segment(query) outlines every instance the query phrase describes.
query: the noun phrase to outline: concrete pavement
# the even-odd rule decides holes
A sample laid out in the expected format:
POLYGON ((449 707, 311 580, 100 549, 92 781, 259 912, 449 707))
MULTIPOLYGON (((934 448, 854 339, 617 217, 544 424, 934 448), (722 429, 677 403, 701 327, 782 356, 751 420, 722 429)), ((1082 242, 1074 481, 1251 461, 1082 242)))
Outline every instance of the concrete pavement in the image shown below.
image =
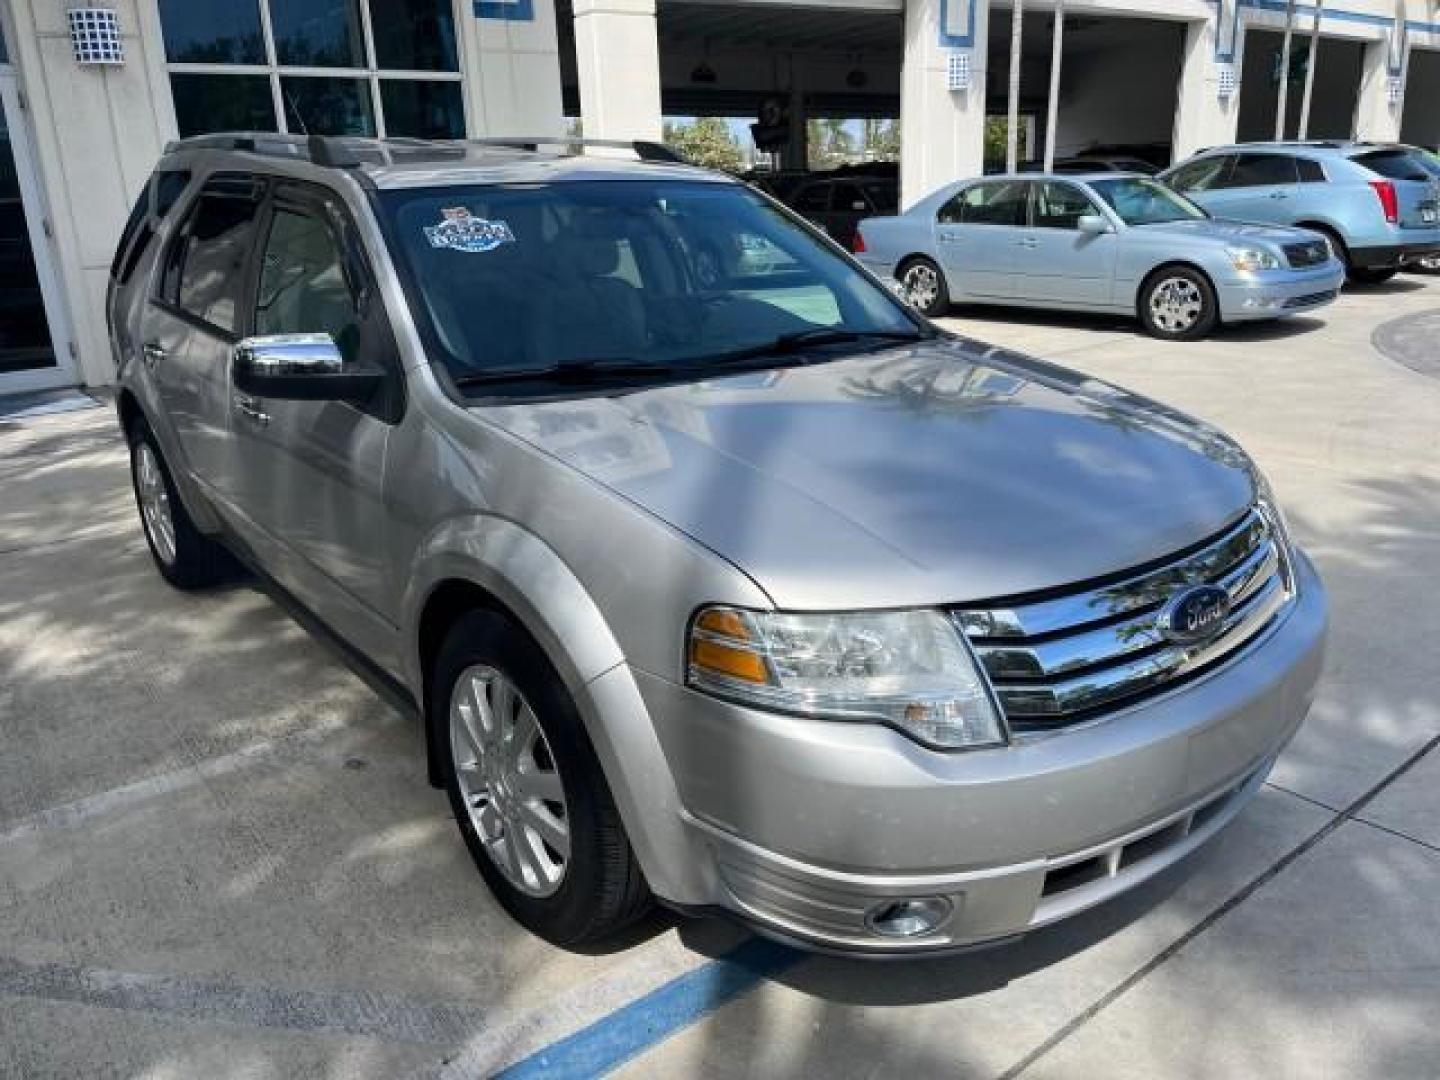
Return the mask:
MULTIPOLYGON (((195 597, 171 592, 152 571, 133 516, 121 444, 108 409, 0 425, 0 1077, 361 1077, 481 1075, 522 1060, 723 955, 744 939, 728 925, 655 919, 622 948, 594 957, 561 953, 520 932, 487 897, 438 794, 426 787, 418 734, 262 594, 247 586, 195 597)), ((1432 1077, 1439 1057, 1440 887, 1440 612, 1433 571, 1440 562, 1440 382, 1380 355, 1371 336, 1395 317, 1440 311, 1440 279, 1414 278, 1351 293, 1319 316, 1227 332, 1198 345, 1157 345, 1119 320, 965 311, 951 325, 1154 395, 1230 430, 1265 467, 1331 590, 1335 617, 1329 670, 1315 712, 1255 803, 1200 856, 1114 904, 1006 947, 946 961, 879 965, 800 957, 625 1064, 630 1076, 1106 1075, 1432 1077)))

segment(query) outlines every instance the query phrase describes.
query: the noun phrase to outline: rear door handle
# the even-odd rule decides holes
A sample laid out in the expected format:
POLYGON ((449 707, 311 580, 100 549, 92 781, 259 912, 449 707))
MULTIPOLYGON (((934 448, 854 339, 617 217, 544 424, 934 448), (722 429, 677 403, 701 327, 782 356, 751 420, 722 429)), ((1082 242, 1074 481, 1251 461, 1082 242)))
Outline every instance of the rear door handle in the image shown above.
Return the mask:
POLYGON ((1269 198, 1278 200, 1281 199, 1286 199, 1290 197, 1288 192, 1282 191, 1274 191, 1269 196, 1269 198))
POLYGON ((268 425, 271 419, 270 415, 263 410, 256 399, 243 394, 237 393, 233 399, 234 406, 236 410, 254 423, 262 427, 268 425))
POLYGON ((147 368, 153 370, 157 363, 165 359, 167 353, 164 347, 154 342, 147 342, 142 345, 142 357, 147 368))
POLYGON ((1034 238, 1024 238, 1016 241, 1017 246, 1023 247, 1029 249, 1033 249, 1038 247, 1038 240, 1034 238))

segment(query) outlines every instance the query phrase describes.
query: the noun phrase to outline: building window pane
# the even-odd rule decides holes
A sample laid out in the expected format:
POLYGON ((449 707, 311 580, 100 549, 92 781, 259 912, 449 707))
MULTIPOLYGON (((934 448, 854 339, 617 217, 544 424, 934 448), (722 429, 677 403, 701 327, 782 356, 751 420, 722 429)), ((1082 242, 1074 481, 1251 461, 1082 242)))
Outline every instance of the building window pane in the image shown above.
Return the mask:
POLYGON ((269 0, 277 59, 282 66, 366 67, 358 0, 269 0))
POLYGON ((387 135, 421 138, 458 139, 465 136, 464 118, 460 83, 454 82, 381 80, 381 92, 387 135))
POLYGON ((381 69, 459 71, 451 0, 369 0, 377 63, 381 69))
POLYGON ((289 131, 309 134, 372 136, 376 133, 368 80, 312 77, 283 77, 281 81, 289 131))
POLYGON ((160 0, 159 7, 167 60, 171 62, 262 64, 266 61, 258 6, 254 0, 160 0))
POLYGON ((278 131, 268 76, 242 75, 174 73, 170 77, 179 134, 183 137, 218 131, 278 131))

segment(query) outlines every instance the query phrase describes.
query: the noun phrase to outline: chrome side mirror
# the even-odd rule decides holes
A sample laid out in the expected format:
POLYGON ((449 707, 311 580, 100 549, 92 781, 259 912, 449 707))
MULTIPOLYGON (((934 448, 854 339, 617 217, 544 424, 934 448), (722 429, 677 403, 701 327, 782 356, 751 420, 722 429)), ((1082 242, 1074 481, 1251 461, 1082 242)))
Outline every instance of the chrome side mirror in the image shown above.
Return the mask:
POLYGON ((1082 214, 1077 221, 1077 229, 1082 233, 1088 235, 1099 235, 1111 232, 1112 228, 1108 221, 1099 214, 1082 214))
POLYGON ((360 369, 346 363, 329 333, 256 336, 244 339, 234 346, 232 357, 232 379, 237 389, 259 397, 294 400, 334 400, 357 401, 368 399, 383 382, 383 373, 373 369, 360 369))

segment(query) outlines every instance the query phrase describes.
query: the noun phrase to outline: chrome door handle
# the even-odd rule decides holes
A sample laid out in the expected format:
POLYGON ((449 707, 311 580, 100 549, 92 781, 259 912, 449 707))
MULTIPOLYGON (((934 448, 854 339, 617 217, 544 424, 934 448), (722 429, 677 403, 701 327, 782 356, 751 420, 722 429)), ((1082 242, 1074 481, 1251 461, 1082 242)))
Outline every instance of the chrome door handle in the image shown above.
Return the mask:
POLYGON ((1268 197, 1272 199, 1284 199, 1289 198, 1289 194, 1284 191, 1274 191, 1268 197))
POLYGON ((1038 247, 1038 240, 1033 238, 1027 238, 1016 241, 1017 246, 1020 246, 1029 249, 1033 249, 1038 247))
POLYGON ((147 368, 153 370, 157 363, 165 358, 167 353, 164 347, 155 342, 148 342, 142 345, 142 358, 147 368))
POLYGON ((235 409, 249 420, 262 427, 268 425, 271 419, 270 415, 261 408, 257 400, 246 395, 236 393, 233 400, 235 409))

